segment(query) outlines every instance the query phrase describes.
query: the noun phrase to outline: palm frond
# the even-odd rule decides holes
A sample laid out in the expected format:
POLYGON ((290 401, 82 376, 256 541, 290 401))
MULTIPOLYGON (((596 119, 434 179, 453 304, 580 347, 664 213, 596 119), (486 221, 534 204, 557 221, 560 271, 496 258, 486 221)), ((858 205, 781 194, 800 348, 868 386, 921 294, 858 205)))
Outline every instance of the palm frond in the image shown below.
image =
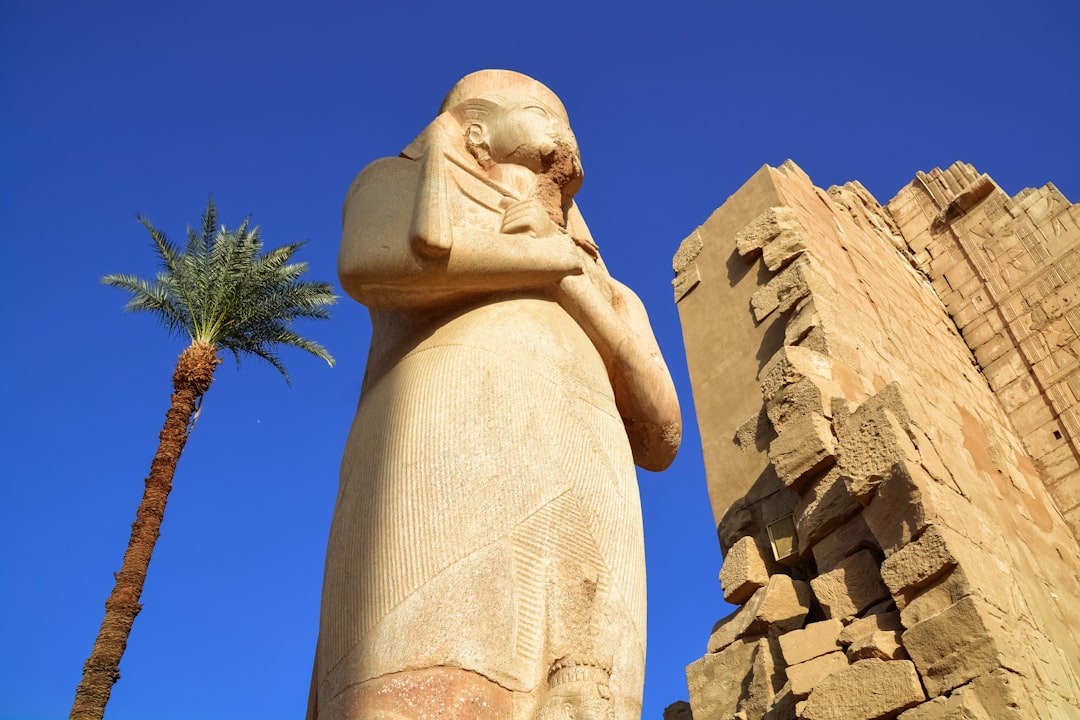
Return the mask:
POLYGON ((133 295, 125 310, 153 312, 171 332, 187 333, 190 337, 232 352, 239 364, 241 355, 254 355, 272 364, 288 382, 289 377, 276 351, 292 346, 334 364, 334 359, 321 344, 298 335, 290 325, 299 318, 326 319, 330 316, 329 306, 337 302, 331 284, 301 280, 308 268, 307 262, 289 262, 304 242, 292 243, 263 253, 260 231, 247 217, 235 231, 218 224, 216 208, 211 197, 202 218, 201 233, 188 227, 186 247, 181 251, 147 220, 138 216, 154 241, 163 266, 154 282, 123 274, 105 276, 102 281, 133 295))

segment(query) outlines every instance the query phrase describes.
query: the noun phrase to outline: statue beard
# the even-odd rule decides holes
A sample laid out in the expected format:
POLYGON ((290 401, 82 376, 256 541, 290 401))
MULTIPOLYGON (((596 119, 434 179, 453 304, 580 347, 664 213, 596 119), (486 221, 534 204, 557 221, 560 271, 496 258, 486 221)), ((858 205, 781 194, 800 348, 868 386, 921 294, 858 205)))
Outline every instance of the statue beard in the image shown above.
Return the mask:
POLYGON ((553 149, 545 153, 542 159, 542 169, 537 178, 535 195, 553 222, 562 228, 566 227, 566 214, 576 193, 581 188, 583 173, 577 149, 571 144, 560 140, 553 143, 553 149))

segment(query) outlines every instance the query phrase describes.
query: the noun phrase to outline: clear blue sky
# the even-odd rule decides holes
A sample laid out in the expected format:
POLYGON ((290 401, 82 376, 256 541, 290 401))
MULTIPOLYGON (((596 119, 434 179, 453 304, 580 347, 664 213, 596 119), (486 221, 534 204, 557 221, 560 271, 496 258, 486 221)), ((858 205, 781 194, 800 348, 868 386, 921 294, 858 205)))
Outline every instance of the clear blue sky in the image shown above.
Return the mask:
MULTIPOLYGON (((168 401, 171 371, 184 342, 169 338, 149 317, 122 315, 123 294, 98 283, 104 273, 155 273, 150 242, 133 217, 139 211, 176 238, 197 221, 210 192, 229 226, 251 213, 271 247, 307 237, 311 279, 334 280, 343 193, 365 163, 397 153, 432 119, 444 94, 460 76, 484 67, 506 67, 534 75, 562 96, 582 147, 587 179, 578 201, 613 273, 643 296, 681 393, 687 430, 681 454, 669 472, 641 475, 649 569, 649 653, 644 717, 657 720, 664 705, 687 696, 683 667, 703 654, 712 623, 727 612, 716 578, 721 561, 708 504, 679 325, 670 287, 670 259, 680 242, 760 166, 795 159, 821 187, 859 178, 883 203, 919 171, 963 159, 995 177, 1009 193, 1052 181, 1074 202, 1080 195, 1080 8, 1075 2, 584 3, 445 3, 430 11, 404 2, 287 4, 278 2, 89 3, 0 0, 0 224, 9 252, 2 292, 3 378, 0 503, 0 720, 65 718, 119 565, 168 401)), ((366 310, 344 297, 330 321, 301 327, 338 356, 334 370, 302 353, 288 355, 292 389, 265 364, 222 365, 181 463, 131 640, 107 715, 110 720, 285 719, 303 715, 316 630, 322 565, 342 446, 355 408, 369 337, 366 310)))

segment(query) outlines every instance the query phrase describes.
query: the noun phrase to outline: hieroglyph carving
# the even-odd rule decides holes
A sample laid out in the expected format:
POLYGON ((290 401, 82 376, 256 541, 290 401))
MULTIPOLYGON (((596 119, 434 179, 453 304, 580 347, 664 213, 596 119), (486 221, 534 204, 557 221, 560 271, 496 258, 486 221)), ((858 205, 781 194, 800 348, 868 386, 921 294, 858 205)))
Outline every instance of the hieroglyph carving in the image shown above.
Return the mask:
POLYGON ((345 202, 339 272, 343 289, 369 308, 374 332, 358 410, 345 449, 326 562, 320 629, 309 709, 311 720, 418 720, 422 718, 639 718, 645 655, 645 588, 642 522, 634 465, 658 472, 670 464, 680 443, 681 423, 674 388, 639 298, 609 275, 573 198, 583 179, 580 154, 563 105, 549 89, 527 76, 488 69, 468 76, 451 89, 436 118, 398 157, 376 160, 358 175, 345 202))

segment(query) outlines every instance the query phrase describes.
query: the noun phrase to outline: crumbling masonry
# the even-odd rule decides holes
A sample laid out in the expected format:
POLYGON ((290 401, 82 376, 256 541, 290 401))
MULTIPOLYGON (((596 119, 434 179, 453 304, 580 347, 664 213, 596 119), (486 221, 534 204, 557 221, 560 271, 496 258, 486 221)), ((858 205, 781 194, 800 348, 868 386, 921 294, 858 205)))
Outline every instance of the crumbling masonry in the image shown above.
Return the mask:
POLYGON ((764 167, 682 243, 674 260, 675 286, 700 426, 711 500, 725 559, 720 577, 726 600, 741 607, 715 626, 703 657, 686 668, 691 701, 671 707, 665 715, 706 720, 752 719, 877 720, 1080 718, 1080 354, 1080 210, 1050 185, 1009 198, 990 178, 961 163, 919 176, 883 208, 858 182, 822 191, 791 161, 778 168, 764 167))

